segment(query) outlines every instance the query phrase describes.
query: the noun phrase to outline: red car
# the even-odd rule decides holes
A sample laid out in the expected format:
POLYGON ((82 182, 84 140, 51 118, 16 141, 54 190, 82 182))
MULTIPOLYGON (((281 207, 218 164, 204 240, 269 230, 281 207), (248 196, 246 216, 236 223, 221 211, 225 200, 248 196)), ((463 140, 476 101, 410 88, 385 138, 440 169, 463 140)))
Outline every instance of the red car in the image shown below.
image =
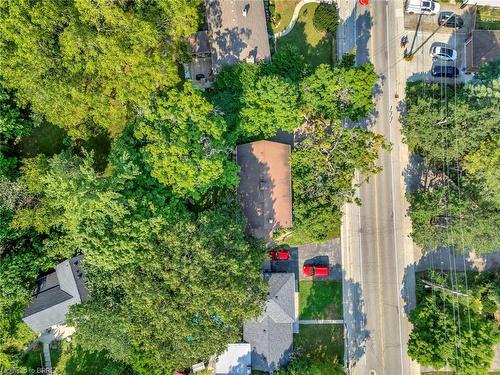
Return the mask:
POLYGON ((313 277, 317 276, 321 276, 325 277, 329 275, 329 268, 328 266, 318 265, 304 265, 303 268, 304 275, 313 277))
POLYGON ((287 249, 273 249, 269 253, 272 260, 289 260, 291 256, 290 251, 287 249))

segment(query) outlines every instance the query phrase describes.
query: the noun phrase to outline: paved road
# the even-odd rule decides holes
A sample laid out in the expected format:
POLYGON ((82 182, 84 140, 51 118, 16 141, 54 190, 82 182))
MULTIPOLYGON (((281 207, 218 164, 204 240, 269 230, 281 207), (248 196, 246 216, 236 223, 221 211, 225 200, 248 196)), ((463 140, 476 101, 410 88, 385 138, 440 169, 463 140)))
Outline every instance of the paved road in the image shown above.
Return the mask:
POLYGON ((377 73, 382 77, 376 96, 376 112, 370 129, 385 136, 393 145, 393 152, 384 152, 378 160, 384 170, 357 191, 363 203, 361 207, 354 205, 346 205, 342 229, 342 260, 344 275, 344 318, 346 329, 346 358, 350 374, 374 374, 400 375, 419 374, 419 367, 410 360, 406 353, 408 336, 411 328, 404 313, 414 306, 414 267, 408 267, 414 263, 413 245, 409 237, 410 223, 406 215, 407 203, 404 197, 405 189, 404 169, 408 160, 408 151, 402 142, 398 117, 398 101, 403 98, 407 73, 398 43, 404 32, 402 1, 372 1, 370 7, 357 9, 356 26, 358 64, 370 59, 374 63, 377 73))

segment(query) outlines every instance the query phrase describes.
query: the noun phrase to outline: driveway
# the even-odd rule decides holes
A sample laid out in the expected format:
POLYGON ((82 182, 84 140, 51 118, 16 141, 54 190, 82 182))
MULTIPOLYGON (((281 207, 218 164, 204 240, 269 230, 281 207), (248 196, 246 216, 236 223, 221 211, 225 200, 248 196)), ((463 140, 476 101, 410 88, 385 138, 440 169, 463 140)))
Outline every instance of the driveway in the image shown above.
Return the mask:
POLYGON ((303 265, 312 264, 328 265, 330 269, 330 273, 329 277, 324 279, 335 280, 342 280, 341 265, 341 254, 340 239, 335 239, 317 244, 308 244, 290 248, 291 259, 287 261, 271 261, 267 262, 263 269, 273 272, 281 272, 294 273, 297 280, 308 280, 312 278, 304 277, 302 270, 303 265))
MULTIPOLYGON (((303 265, 312 264, 329 265, 330 273, 328 279, 333 280, 342 280, 341 263, 341 252, 340 239, 334 239, 318 244, 312 244, 302 245, 298 247, 298 266, 301 271, 303 265)), ((299 272, 299 280, 307 280, 311 278, 303 276, 303 272, 299 272)))

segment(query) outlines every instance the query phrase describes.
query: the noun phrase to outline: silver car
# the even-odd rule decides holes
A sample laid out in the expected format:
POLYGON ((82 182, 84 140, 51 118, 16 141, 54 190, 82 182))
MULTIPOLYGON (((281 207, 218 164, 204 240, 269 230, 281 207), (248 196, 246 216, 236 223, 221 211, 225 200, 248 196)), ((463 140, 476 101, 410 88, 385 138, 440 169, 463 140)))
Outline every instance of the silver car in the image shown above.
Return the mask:
POLYGON ((445 61, 455 61, 457 57, 457 51, 454 49, 449 47, 441 46, 433 46, 430 52, 433 58, 438 59, 445 61))

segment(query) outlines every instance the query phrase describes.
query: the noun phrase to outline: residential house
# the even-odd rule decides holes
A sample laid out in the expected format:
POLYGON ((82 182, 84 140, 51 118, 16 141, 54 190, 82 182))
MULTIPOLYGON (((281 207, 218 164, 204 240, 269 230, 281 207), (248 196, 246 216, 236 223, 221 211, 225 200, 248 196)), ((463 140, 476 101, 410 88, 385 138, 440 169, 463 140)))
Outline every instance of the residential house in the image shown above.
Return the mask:
POLYGON ((211 50, 212 67, 215 73, 219 72, 222 67, 226 65, 232 65, 242 61, 252 62, 257 62, 270 59, 270 55, 269 37, 267 29, 265 12, 263 0, 205 0, 206 10, 206 19, 208 26, 209 37, 211 42, 211 50))
POLYGON ((494 61, 500 58, 500 30, 496 31, 484 30, 473 30, 470 34, 465 43, 465 70, 469 73, 478 71, 481 64, 488 62, 494 61))
POLYGON ((250 344, 252 350, 251 355, 252 369, 267 372, 272 372, 281 367, 285 366, 289 362, 292 351, 294 328, 298 328, 296 322, 297 318, 296 303, 296 286, 295 275, 292 273, 275 273, 271 274, 264 274, 269 284, 269 293, 264 312, 259 318, 244 323, 243 339, 250 344))
POLYGON ((77 304, 88 299, 88 294, 85 284, 85 275, 82 268, 82 263, 83 254, 65 261, 57 265, 55 271, 36 280, 36 286, 30 303, 25 309, 23 317, 24 322, 35 332, 41 332, 49 328, 65 324, 67 314, 71 305, 77 304))
POLYGON ((280 228, 287 228, 292 226, 291 172, 289 161, 291 146, 286 144, 263 140, 236 146, 236 160, 240 167, 240 182, 238 190, 243 211, 247 219, 248 229, 252 236, 270 241, 274 231, 280 228))

